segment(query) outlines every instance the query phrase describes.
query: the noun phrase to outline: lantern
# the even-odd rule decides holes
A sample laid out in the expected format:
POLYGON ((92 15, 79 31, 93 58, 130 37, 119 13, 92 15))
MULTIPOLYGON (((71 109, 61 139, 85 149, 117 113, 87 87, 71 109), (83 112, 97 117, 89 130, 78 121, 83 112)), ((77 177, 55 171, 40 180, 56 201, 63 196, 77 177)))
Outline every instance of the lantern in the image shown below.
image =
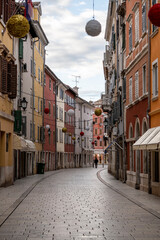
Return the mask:
POLYGON ((101 25, 97 20, 93 19, 89 21, 86 25, 85 30, 87 34, 93 37, 98 36, 101 32, 101 25))
POLYGON ((63 127, 65 128, 62 128, 62 132, 65 133, 67 132, 67 128, 63 127))
POLYGON ((96 116, 100 116, 102 112, 103 111, 99 108, 96 108, 95 110, 95 114, 96 116))
POLYGON ((50 108, 45 108, 44 111, 44 113, 48 114, 50 112, 49 109, 50 108))
POLYGON ((83 136, 84 134, 84 132, 80 132, 80 135, 83 136))
POLYGON ((160 27, 160 16, 159 18, 160 14, 160 3, 156 3, 158 4, 154 4, 150 9, 148 13, 148 16, 151 23, 156 26, 160 27))
POLYGON ((75 137, 71 137, 73 138, 71 139, 75 141, 76 138, 75 137))
POLYGON ((97 140, 101 139, 100 138, 100 136, 97 136, 97 140))
POLYGON ((74 117, 74 110, 73 109, 69 109, 68 111, 68 115, 72 117, 73 115, 74 117))
POLYGON ((96 142, 92 141, 92 145, 96 144, 94 143, 96 142))
POLYGON ((30 26, 28 21, 24 16, 20 15, 14 15, 8 20, 7 25, 8 32, 12 35, 12 36, 17 38, 21 38, 26 36, 30 29, 30 26))
POLYGON ((72 133, 67 134, 70 136, 72 136, 72 133))

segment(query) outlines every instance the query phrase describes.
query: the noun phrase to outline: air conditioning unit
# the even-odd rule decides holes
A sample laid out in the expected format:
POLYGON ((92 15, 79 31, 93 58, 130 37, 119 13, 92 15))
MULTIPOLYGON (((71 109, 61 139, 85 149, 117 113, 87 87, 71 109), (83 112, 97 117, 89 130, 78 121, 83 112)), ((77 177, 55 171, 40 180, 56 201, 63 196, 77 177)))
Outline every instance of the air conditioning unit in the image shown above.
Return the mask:
POLYGON ((23 66, 23 72, 27 72, 28 71, 27 68, 27 63, 24 63, 23 66))

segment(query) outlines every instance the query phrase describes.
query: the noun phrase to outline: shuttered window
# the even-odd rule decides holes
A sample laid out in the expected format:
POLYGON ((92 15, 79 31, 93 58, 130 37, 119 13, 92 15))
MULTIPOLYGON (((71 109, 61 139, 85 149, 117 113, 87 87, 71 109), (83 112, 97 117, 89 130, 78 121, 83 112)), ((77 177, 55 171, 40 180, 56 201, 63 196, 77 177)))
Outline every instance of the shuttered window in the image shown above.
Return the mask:
POLYGON ((142 72, 143 84, 143 93, 144 95, 147 91, 147 85, 146 72, 146 66, 145 64, 142 68, 142 72))
POLYGON ((126 46, 126 45, 125 38, 126 40, 125 36, 126 38, 125 33, 125 24, 123 24, 122 27, 122 49, 124 50, 126 46))
POLYGON ((153 97, 156 97, 158 94, 158 64, 157 59, 156 61, 152 63, 152 93, 153 97))
POLYGON ((135 98, 136 100, 139 96, 139 75, 138 70, 135 74, 135 98))
POLYGON ((129 31, 129 51, 133 50, 132 49, 132 26, 130 22, 129 31))
POLYGON ((147 28, 147 24, 146 11, 146 3, 144 3, 142 7, 142 33, 146 32, 147 28))
POLYGON ((12 63, 8 63, 7 70, 7 89, 8 97, 12 99, 16 98, 17 92, 17 65, 15 65, 12 63))
POLYGON ((139 39, 139 9, 137 9, 135 13, 135 43, 137 43, 139 39))
POLYGON ((4 94, 7 94, 7 60, 2 56, 0 56, 0 92, 4 94))
POLYGON ((131 104, 132 100, 132 78, 130 78, 129 81, 129 101, 131 104))

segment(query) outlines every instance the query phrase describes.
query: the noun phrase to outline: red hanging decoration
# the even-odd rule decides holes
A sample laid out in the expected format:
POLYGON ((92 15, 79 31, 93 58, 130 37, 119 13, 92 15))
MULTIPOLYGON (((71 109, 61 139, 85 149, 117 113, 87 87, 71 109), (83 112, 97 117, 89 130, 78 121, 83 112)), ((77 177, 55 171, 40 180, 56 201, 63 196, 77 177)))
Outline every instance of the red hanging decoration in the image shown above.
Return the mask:
POLYGON ((80 132, 80 135, 83 136, 84 134, 84 132, 80 132))
POLYGON ((100 136, 97 136, 97 140, 101 139, 100 138, 100 136))
POLYGON ((158 4, 154 4, 150 9, 148 13, 148 16, 151 23, 156 26, 160 27, 160 3, 156 3, 158 4))
POLYGON ((93 145, 96 143, 93 141, 92 144, 93 145))
POLYGON ((45 108, 44 111, 44 113, 48 114, 49 112, 49 108, 45 108))

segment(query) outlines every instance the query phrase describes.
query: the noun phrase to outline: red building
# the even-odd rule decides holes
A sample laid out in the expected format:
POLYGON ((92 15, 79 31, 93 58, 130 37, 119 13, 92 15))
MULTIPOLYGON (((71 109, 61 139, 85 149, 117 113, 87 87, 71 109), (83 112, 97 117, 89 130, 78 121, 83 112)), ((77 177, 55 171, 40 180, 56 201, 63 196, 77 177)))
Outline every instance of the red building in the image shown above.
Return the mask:
POLYGON ((74 140, 72 139, 75 135, 75 98, 77 94, 72 88, 67 85, 66 86, 67 90, 65 92, 65 107, 64 105, 65 113, 65 123, 64 125, 66 129, 67 127, 67 132, 65 135, 65 144, 64 148, 65 152, 65 158, 66 166, 70 167, 74 167, 74 163, 75 147, 74 140))
POLYGON ((147 191, 148 185, 148 157, 145 151, 138 151, 140 150, 133 151, 133 144, 148 128, 147 112, 148 106, 148 43, 148 23, 147 19, 148 11, 148 5, 146 1, 135 1, 126 1, 126 67, 126 132, 127 154, 127 184, 138 189, 142 190, 147 191))
POLYGON ((45 140, 43 146, 44 155, 45 163, 45 171, 54 170, 55 168, 55 162, 56 142, 56 134, 55 130, 56 122, 56 107, 55 109, 56 101, 56 93, 55 95, 56 87, 56 82, 57 78, 56 76, 51 70, 48 66, 45 66, 45 71, 44 90, 44 122, 45 136, 45 140), (45 113, 46 110, 46 112, 48 111, 50 113, 45 113))

